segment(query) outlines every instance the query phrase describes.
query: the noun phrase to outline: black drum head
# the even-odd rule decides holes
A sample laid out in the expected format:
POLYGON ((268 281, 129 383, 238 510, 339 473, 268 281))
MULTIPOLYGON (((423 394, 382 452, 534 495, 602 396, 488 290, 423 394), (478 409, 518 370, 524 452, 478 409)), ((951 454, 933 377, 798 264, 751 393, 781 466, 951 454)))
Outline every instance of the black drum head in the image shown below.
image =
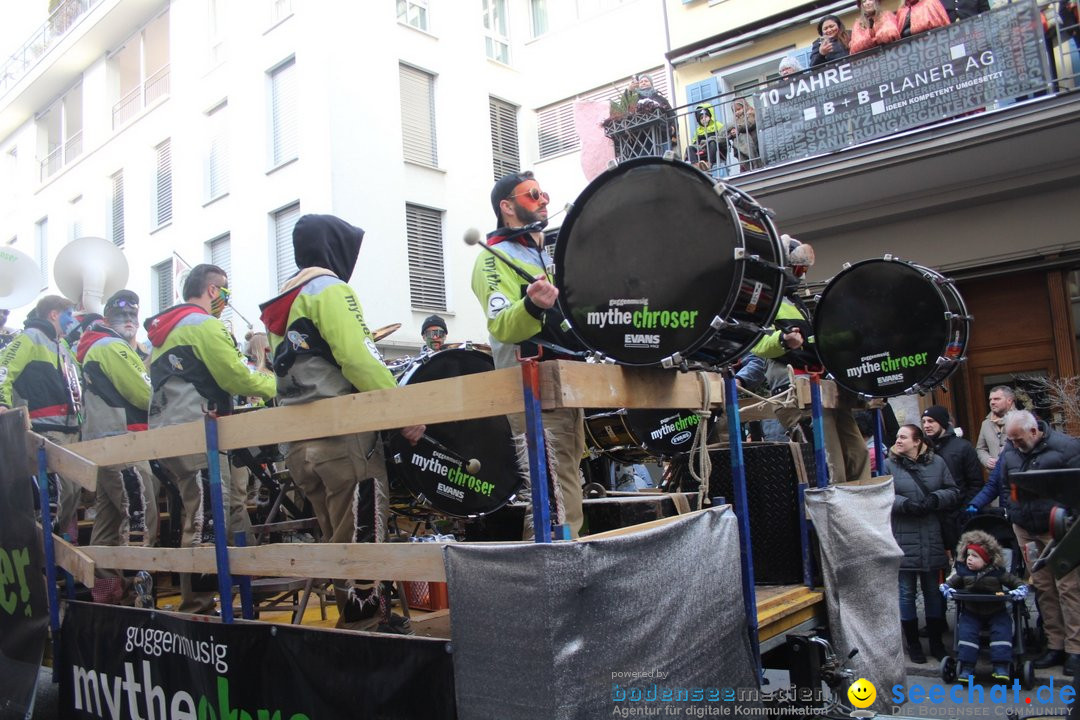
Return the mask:
POLYGON ((839 386, 872 397, 891 397, 903 394, 936 373, 938 358, 948 351, 950 323, 946 319, 947 304, 943 294, 924 269, 902 261, 875 259, 854 264, 833 278, 822 293, 815 315, 815 335, 820 360, 839 386))
POLYGON ((665 161, 656 157, 627 161, 595 178, 583 191, 561 227, 555 257, 559 305, 580 341, 592 350, 625 365, 655 365, 677 353, 685 357, 706 343, 713 332, 709 324, 722 313, 735 279, 734 251, 739 241, 738 230, 726 200, 715 193, 712 179, 685 163, 665 161))
POLYGON ((700 419, 694 411, 669 409, 632 409, 626 411, 626 422, 643 447, 653 456, 670 458, 690 452, 700 419))
MULTIPOLYGON (((392 436, 388 468, 390 473, 400 479, 414 497, 445 514, 460 517, 480 516, 494 511, 513 499, 523 482, 517 464, 517 456, 509 423, 504 415, 428 425, 425 434, 434 439, 434 443, 422 439, 414 448, 399 433, 392 436), (479 470, 469 473, 469 460, 479 461, 479 470)), ((475 349, 450 349, 424 356, 404 373, 401 384, 406 385, 494 370, 491 357, 475 349)))

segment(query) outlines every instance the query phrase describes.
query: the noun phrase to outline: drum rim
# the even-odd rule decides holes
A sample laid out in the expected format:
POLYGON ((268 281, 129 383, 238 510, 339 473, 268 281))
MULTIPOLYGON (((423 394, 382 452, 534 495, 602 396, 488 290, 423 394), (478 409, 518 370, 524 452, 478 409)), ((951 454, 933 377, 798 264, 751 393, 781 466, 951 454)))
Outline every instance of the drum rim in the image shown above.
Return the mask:
MULTIPOLYGON (((887 255, 882 257, 867 258, 848 265, 830 279, 818 295, 817 308, 814 313, 813 322, 818 358, 830 378, 842 388, 862 396, 874 398, 890 398, 918 392, 927 392, 941 386, 959 367, 961 361, 965 358, 970 336, 970 320, 965 302, 953 279, 930 267, 896 256, 887 255), (852 387, 845 378, 838 377, 827 365, 821 351, 820 308, 829 291, 839 279, 859 267, 871 264, 886 264, 903 268, 916 273, 931 286, 940 298, 945 312, 951 312, 949 299, 956 300, 960 317, 951 319, 961 331, 961 355, 945 364, 934 363, 928 366, 927 372, 910 387, 894 393, 876 393, 852 387)), ((943 357, 947 344, 938 351, 938 358, 943 357)))
POLYGON ((490 363, 493 370, 495 369, 492 356, 475 348, 469 348, 461 347, 459 348, 449 348, 433 352, 426 353, 413 357, 411 362, 406 364, 406 368, 402 373, 398 381, 398 385, 402 387, 408 384, 408 379, 410 379, 418 369, 424 366, 435 357, 441 355, 448 353, 463 353, 476 354, 487 359, 490 363))
MULTIPOLYGON (((571 205, 559 230, 553 260, 555 268, 555 283, 560 291, 556 306, 570 326, 570 332, 592 354, 607 357, 614 357, 594 349, 581 335, 566 304, 566 296, 560 279, 565 277, 564 268, 569 236, 576 221, 592 197, 607 179, 614 178, 640 166, 674 167, 677 171, 688 173, 715 191, 717 185, 723 186, 726 192, 717 194, 726 207, 729 223, 734 226, 738 241, 736 248, 747 248, 746 235, 731 196, 736 193, 753 203, 766 230, 778 253, 777 260, 784 256, 778 230, 764 207, 748 195, 710 176, 690 164, 674 158, 670 159, 652 156, 628 159, 606 169, 589 182, 571 205)), ((707 345, 720 331, 712 327, 710 318, 710 325, 689 345, 651 362, 616 360, 617 364, 632 367, 656 367, 668 358, 678 354, 684 361, 707 345)), ((713 316, 726 320, 732 315, 742 285, 747 275, 745 262, 735 262, 731 287, 727 288, 727 294, 718 305, 718 312, 713 316)), ((780 282, 769 318, 774 318, 781 304, 783 295, 783 274, 780 272, 780 282)), ((744 356, 749 348, 741 354, 728 360, 729 365, 744 356)))

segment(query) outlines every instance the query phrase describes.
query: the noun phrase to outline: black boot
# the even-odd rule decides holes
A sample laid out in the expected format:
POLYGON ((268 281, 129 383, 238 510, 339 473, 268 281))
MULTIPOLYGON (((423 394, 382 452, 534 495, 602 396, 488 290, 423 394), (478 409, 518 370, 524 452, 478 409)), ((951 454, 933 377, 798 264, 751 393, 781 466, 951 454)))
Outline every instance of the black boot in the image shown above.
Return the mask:
POLYGON ((923 651, 919 637, 917 620, 903 621, 902 619, 901 623, 908 653, 910 658, 913 663, 922 664, 927 662, 927 658, 923 651))
POLYGON ((946 656, 947 652, 942 640, 942 634, 945 628, 945 621, 941 618, 928 618, 926 622, 930 652, 930 655, 939 661, 946 656))

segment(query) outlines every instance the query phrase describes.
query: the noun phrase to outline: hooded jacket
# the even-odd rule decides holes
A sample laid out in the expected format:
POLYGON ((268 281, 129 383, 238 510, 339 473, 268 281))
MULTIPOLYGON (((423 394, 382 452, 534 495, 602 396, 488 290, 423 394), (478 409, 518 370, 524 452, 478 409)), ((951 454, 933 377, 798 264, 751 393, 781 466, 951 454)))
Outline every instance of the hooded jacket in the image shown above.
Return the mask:
POLYGON ((697 123, 697 128, 695 134, 696 142, 700 143, 709 138, 720 140, 724 139, 721 134, 724 124, 715 120, 712 108, 708 103, 702 103, 697 106, 695 110, 695 119, 697 123), (708 123, 701 123, 697 116, 702 112, 707 113, 708 117, 708 123))
POLYGON ((909 34, 914 35, 934 28, 948 26, 951 22, 945 9, 939 0, 905 0, 901 5, 896 14, 897 28, 901 37, 909 37, 904 33, 905 25, 909 26, 909 34))
POLYGON ((150 379, 142 362, 133 348, 117 333, 103 323, 97 323, 83 334, 78 345, 76 356, 83 369, 85 393, 85 420, 83 426, 83 440, 89 440, 147 429, 151 394, 150 379))
POLYGON ((863 24, 863 17, 859 18, 853 23, 848 53, 853 54, 865 51, 880 45, 886 45, 900 39, 899 31, 894 13, 880 9, 871 26, 863 24))
MULTIPOLYGON (((517 366, 516 347, 527 343, 548 342, 563 347, 573 347, 577 344, 558 328, 560 320, 557 312, 548 312, 535 305, 526 295, 528 284, 520 276, 490 253, 481 253, 475 260, 472 277, 472 291, 484 309, 496 368, 517 366)), ((548 250, 538 248, 528 234, 513 237, 516 230, 504 227, 488 234, 488 246, 498 245, 499 250, 524 271, 535 277, 542 274, 552 279, 546 269, 554 264, 548 250)), ((530 356, 534 351, 526 346, 523 353, 530 356)), ((545 354, 541 359, 550 359, 553 355, 545 354)))
POLYGON ((892 517, 892 528, 894 537, 905 554, 900 566, 901 570, 921 571, 942 569, 948 566, 941 527, 941 513, 950 509, 956 505, 958 494, 956 486, 943 459, 928 450, 914 460, 890 451, 883 465, 883 473, 893 475, 895 496, 892 517), (930 493, 937 497, 938 509, 915 515, 905 514, 902 508, 906 499, 919 501, 927 497, 915 479, 917 475, 930 493))
POLYGON ((981 465, 975 451, 970 442, 963 438, 957 437, 954 428, 949 428, 939 436, 932 439, 935 453, 944 459, 957 486, 960 496, 960 505, 967 505, 982 489, 985 484, 981 465))
POLYGON ((27 320, 25 327, 0 353, 0 405, 13 407, 15 394, 26 401, 33 429, 39 432, 53 431, 74 434, 79 432, 80 420, 75 401, 81 402, 81 383, 77 364, 66 342, 57 336, 52 324, 39 320, 27 320))
POLYGON ((1044 435, 1030 452, 1023 453, 1014 445, 1008 445, 999 457, 999 465, 1003 465, 1004 487, 1011 488, 1007 502, 1008 516, 1011 522, 1036 535, 1048 532, 1050 510, 1056 503, 1052 500, 1040 497, 1014 486, 1011 477, 1013 473, 1032 470, 1080 468, 1080 440, 1054 430, 1042 421, 1037 424, 1044 435))
POLYGON ((234 395, 270 398, 276 393, 273 378, 250 369, 225 325, 202 308, 193 304, 181 304, 146 320, 145 325, 152 347, 150 373, 152 392, 149 415, 149 427, 155 428, 203 419, 205 409, 214 409, 220 414, 232 413, 234 395))
POLYGON ((283 286, 281 294, 260 306, 273 350, 273 365, 277 380, 279 402, 283 405, 304 403, 319 399, 396 386, 396 382, 384 363, 364 320, 361 306, 354 290, 348 283, 356 263, 364 232, 336 217, 328 215, 304 215, 296 224, 293 234, 294 256, 300 271, 283 286))
MULTIPOLYGON (((953 571, 946 580, 946 584, 953 589, 971 593, 994 594, 1007 590, 1015 589, 1025 584, 1022 580, 1008 572, 1001 546, 993 536, 984 531, 972 530, 961 535, 955 551, 956 562, 953 571), (966 564, 969 544, 981 545, 991 554, 991 561, 980 571, 971 571, 966 564)), ((990 616, 1005 609, 1005 602, 978 602, 972 601, 964 606, 964 611, 981 616, 990 616)))

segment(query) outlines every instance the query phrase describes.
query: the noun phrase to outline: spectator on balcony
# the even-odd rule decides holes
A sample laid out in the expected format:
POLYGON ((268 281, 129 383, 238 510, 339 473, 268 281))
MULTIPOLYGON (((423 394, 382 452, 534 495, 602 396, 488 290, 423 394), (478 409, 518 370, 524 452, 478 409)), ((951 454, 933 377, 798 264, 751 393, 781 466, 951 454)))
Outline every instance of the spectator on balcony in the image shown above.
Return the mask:
POLYGON ((819 21, 818 26, 819 37, 814 41, 811 51, 810 65, 812 67, 845 57, 849 54, 850 36, 839 17, 832 15, 827 15, 819 21))
POLYGON ((1080 3, 1076 0, 1060 0, 1058 8, 1060 23, 1060 27, 1063 35, 1071 38, 1076 49, 1080 50, 1080 3))
POLYGON ((944 5, 948 16, 951 22, 957 22, 990 10, 989 0, 944 0, 944 5))
POLYGON ((696 126, 692 144, 688 146, 686 153, 686 161, 705 171, 716 166, 719 160, 727 156, 727 140, 723 133, 723 123, 719 122, 714 118, 712 108, 707 102, 697 106, 694 114, 696 126))
MULTIPOLYGON (((665 96, 654 88, 651 77, 646 74, 640 74, 633 77, 629 89, 638 95, 637 112, 646 112, 655 108, 661 110, 664 117, 670 118, 672 114, 672 106, 665 96)), ((675 147, 678 141, 676 125, 671 121, 668 130, 670 147, 675 147)))
POLYGON ((903 0, 897 14, 897 26, 900 37, 904 38, 939 27, 950 25, 949 17, 940 1, 941 0, 903 0))
POLYGON ((881 9, 879 0, 858 0, 859 14, 853 25, 851 32, 850 53, 856 53, 893 42, 899 39, 896 17, 892 12, 881 9))
POLYGON ((788 55, 781 60, 778 69, 781 76, 786 77, 798 73, 804 69, 796 57, 788 55))
POLYGON ((741 171, 747 171, 759 168, 763 166, 759 153, 755 112, 748 98, 737 98, 731 103, 734 116, 734 124, 729 130, 729 141, 740 164, 741 171))

